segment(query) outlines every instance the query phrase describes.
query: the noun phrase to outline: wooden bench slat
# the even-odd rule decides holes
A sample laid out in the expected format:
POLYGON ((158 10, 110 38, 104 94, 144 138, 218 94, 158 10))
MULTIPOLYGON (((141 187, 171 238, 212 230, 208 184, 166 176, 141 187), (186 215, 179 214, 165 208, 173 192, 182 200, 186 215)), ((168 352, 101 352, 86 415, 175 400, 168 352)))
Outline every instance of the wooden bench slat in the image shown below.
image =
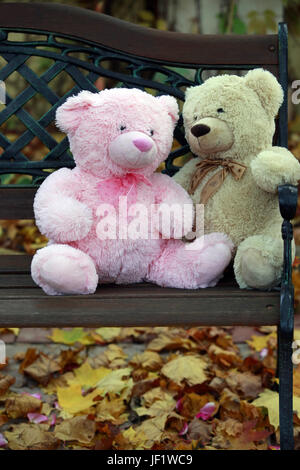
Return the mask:
POLYGON ((5 274, 0 274, 0 291, 4 288, 20 288, 18 287, 27 288, 35 288, 36 286, 30 275, 26 274, 14 274, 9 273, 5 274))
POLYGON ((274 65, 278 63, 278 35, 240 35, 237 42, 236 35, 202 35, 177 33, 146 28, 117 19, 110 16, 72 6, 55 4, 39 4, 38 9, 34 3, 3 3, 0 10, 0 27, 25 28, 30 30, 47 31, 65 35, 69 35, 131 54, 146 58, 163 61, 164 63, 173 62, 190 65, 195 64, 223 64, 248 65, 255 64, 274 65))
POLYGON ((80 326, 114 326, 195 325, 199 326, 214 325, 264 325, 279 324, 279 292, 262 292, 242 290, 230 284, 208 289, 188 290, 165 288, 146 283, 125 286, 111 285, 100 285, 94 295, 84 296, 47 296, 41 289, 34 287, 29 274, 9 274, 0 276, 0 327, 24 326, 47 327, 80 326))
POLYGON ((20 254, 21 255, 0 255, 0 274, 7 273, 19 274, 24 273, 29 273, 31 264, 32 256, 28 255, 24 255, 20 254))
POLYGON ((0 218, 9 220, 18 219, 34 219, 33 204, 34 198, 37 188, 31 187, 15 187, 8 185, 0 187, 0 218))

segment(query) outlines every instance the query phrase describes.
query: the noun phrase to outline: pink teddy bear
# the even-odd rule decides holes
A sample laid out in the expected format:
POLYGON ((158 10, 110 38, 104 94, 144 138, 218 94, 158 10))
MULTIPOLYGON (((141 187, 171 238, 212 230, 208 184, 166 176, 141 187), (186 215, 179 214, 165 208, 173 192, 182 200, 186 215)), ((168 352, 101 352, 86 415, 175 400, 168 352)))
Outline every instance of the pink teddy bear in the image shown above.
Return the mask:
POLYGON ((73 170, 63 168, 51 174, 43 183, 37 192, 34 203, 36 221, 40 231, 48 237, 50 243, 36 253, 32 262, 32 278, 49 295, 94 293, 99 282, 132 283, 147 281, 163 286, 182 288, 197 288, 215 285, 231 259, 232 243, 224 234, 214 233, 197 239, 187 245, 179 239, 191 231, 194 218, 191 199, 182 187, 169 177, 155 171, 168 155, 172 145, 174 127, 178 117, 178 108, 176 100, 169 96, 156 97, 137 89, 116 89, 94 93, 83 91, 69 99, 56 111, 57 126, 68 135, 70 145, 76 164, 73 170), (175 204, 192 209, 185 212, 183 225, 175 213, 169 225, 169 233, 159 224, 153 227, 153 213, 175 204), (140 208, 138 221, 143 237, 125 237, 123 231, 126 217, 134 224, 136 219, 130 212, 133 205, 140 208), (127 209, 121 211, 120 201, 126 201, 127 209), (181 233, 175 237, 176 230, 181 233))

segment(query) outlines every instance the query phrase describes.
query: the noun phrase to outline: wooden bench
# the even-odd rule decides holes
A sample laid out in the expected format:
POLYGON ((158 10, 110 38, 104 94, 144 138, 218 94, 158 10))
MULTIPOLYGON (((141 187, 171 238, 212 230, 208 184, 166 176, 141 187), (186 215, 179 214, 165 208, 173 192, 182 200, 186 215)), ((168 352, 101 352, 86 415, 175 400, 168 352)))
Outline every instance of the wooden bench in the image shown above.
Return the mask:
MULTIPOLYGON (((285 101, 281 108, 277 125, 277 145, 287 146, 287 27, 280 23, 278 35, 254 36, 222 36, 181 34, 148 29, 83 9, 54 4, 7 3, 0 5, 0 54, 7 62, 0 72, 0 79, 4 81, 16 70, 27 82, 27 88, 14 98, 7 96, 6 106, 0 114, 1 126, 14 114, 23 123, 26 131, 11 143, 4 132, 0 134, 0 145, 3 151, 0 157, 0 174, 19 173, 33 176, 32 186, 23 187, 7 185, 0 186, 0 219, 33 219, 32 205, 37 186, 47 175, 49 170, 65 167, 73 168, 74 164, 69 152, 67 138, 57 142, 47 128, 54 119, 56 109, 67 97, 84 89, 97 91, 94 84, 100 76, 123 86, 157 90, 160 94, 170 94, 182 101, 184 97, 183 87, 202 83, 202 73, 212 70, 249 70, 260 65, 277 76, 285 92, 285 101), (36 135, 49 150, 42 161, 31 161, 23 154, 23 149, 36 135), (50 109, 37 120, 23 107, 37 92, 50 103, 50 109), (75 83, 73 89, 60 98, 48 85, 60 72, 67 73, 75 83), (26 62, 33 55, 53 60, 52 65, 40 75, 36 74, 26 62), (31 33, 21 41, 11 40, 10 32, 31 33), (187 78, 183 69, 196 70, 194 78, 187 78)), ((0 327, 101 326, 124 325, 277 325, 279 342, 280 410, 281 449, 293 449, 293 429, 291 344, 293 337, 293 289, 291 281, 291 250, 292 228, 290 221, 294 216, 297 202, 297 187, 286 185, 279 188, 280 211, 283 217, 284 267, 281 289, 266 292, 245 290, 240 290, 229 274, 216 288, 191 291, 165 288, 145 284, 125 286, 101 286, 93 296, 46 296, 32 281, 29 273, 31 257, 27 256, 0 256, 0 327)), ((179 147, 166 160, 166 172, 172 176, 176 171, 175 158, 188 152, 181 120, 173 133, 179 147)))

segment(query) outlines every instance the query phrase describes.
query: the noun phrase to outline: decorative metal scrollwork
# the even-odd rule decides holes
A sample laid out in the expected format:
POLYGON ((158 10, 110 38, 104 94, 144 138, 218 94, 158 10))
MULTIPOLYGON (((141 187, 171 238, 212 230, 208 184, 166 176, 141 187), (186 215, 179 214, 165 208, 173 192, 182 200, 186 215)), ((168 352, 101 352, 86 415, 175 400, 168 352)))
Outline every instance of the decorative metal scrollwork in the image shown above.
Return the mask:
MULTIPOLYGON (((184 101, 184 92, 182 88, 202 84, 202 71, 212 69, 237 69, 237 66, 202 66, 196 68, 193 79, 185 77, 186 69, 194 69, 196 67, 173 63, 165 64, 115 51, 83 40, 79 42, 72 37, 55 35, 44 31, 36 31, 29 34, 43 35, 46 39, 18 41, 9 40, 9 33, 15 30, 0 30, 0 54, 7 62, 0 71, 0 80, 4 81, 16 70, 26 82, 26 87, 14 98, 6 94, 6 106, 0 113, 0 126, 14 115, 20 120, 26 129, 12 143, 4 132, 0 133, 0 145, 3 151, 0 157, 0 174, 17 173, 33 176, 33 184, 38 184, 53 170, 63 167, 74 168, 74 162, 69 150, 67 136, 58 142, 47 128, 54 120, 56 109, 70 96, 84 89, 94 92, 99 91, 94 84, 99 77, 111 79, 121 86, 155 90, 157 94, 171 94, 180 101, 184 101), (23 106, 37 94, 42 95, 50 104, 51 108, 36 120, 23 106), (23 149, 31 142, 34 137, 38 138, 49 151, 41 161, 31 161, 24 153, 23 149), (62 72, 68 73, 75 85, 61 98, 48 84, 62 72), (25 63, 29 58, 34 56, 52 59, 53 63, 39 76, 25 63), (104 66, 107 61, 112 65, 109 69, 104 66), (122 63, 122 67, 113 65, 122 63)), ((174 132, 174 136, 179 146, 168 157, 165 163, 165 172, 171 176, 178 170, 173 161, 178 157, 187 154, 189 150, 182 127, 182 119, 180 119, 174 132)), ((25 29, 17 32, 27 33, 25 29)), ((246 66, 242 69, 254 68, 246 66)))

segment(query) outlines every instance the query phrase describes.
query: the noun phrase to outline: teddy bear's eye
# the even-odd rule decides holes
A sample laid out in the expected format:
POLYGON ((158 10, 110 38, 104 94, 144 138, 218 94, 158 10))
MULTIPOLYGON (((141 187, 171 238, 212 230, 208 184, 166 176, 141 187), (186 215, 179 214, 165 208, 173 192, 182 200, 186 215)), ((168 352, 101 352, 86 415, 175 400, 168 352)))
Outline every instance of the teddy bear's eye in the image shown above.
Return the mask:
POLYGON ((223 113, 224 111, 224 109, 222 108, 218 108, 217 111, 219 113, 223 113))
POLYGON ((197 119, 197 116, 195 114, 194 116, 194 121, 198 120, 197 119))
POLYGON ((153 136, 154 134, 154 130, 150 130, 150 135, 153 136))
POLYGON ((121 124, 120 129, 122 131, 126 129, 126 126, 122 125, 121 124))

